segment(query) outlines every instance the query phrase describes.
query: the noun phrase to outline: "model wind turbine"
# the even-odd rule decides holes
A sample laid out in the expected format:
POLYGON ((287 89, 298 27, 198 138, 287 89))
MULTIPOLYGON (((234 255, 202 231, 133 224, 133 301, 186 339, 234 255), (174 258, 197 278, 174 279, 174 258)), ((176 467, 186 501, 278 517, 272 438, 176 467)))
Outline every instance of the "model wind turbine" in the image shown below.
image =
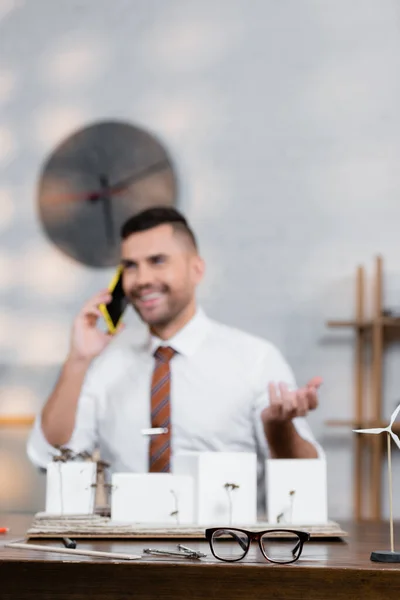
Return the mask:
POLYGON ((400 438, 392 431, 392 427, 400 410, 400 403, 392 414, 389 425, 384 428, 378 428, 354 430, 353 431, 358 433, 375 434, 380 434, 386 431, 387 437, 387 449, 388 471, 389 493, 390 523, 390 531, 391 551, 373 551, 371 554, 371 560, 378 562, 394 563, 400 562, 400 553, 394 551, 393 512, 392 476, 391 455, 391 437, 400 450, 400 438))

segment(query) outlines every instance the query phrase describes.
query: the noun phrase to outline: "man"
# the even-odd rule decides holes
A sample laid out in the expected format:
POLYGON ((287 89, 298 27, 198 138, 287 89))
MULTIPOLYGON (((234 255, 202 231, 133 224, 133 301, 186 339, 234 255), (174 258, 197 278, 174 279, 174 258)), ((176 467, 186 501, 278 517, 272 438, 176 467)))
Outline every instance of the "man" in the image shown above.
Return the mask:
POLYGON ((173 208, 152 208, 133 217, 122 227, 122 258, 124 292, 141 319, 148 325, 147 339, 135 339, 127 329, 113 339, 98 328, 99 304, 109 302, 111 298, 108 290, 98 293, 86 303, 76 318, 72 330, 70 350, 55 388, 37 419, 28 443, 28 455, 37 466, 45 467, 56 452, 54 447, 65 445, 77 452, 90 451, 99 445, 102 458, 111 463, 114 472, 157 472, 173 470, 173 456, 180 451, 245 451, 258 453, 260 468, 266 455, 277 458, 316 458, 320 452, 304 417, 317 406, 317 390, 322 381, 317 377, 304 387, 297 390, 292 372, 277 349, 268 342, 209 319, 197 305, 195 293, 204 273, 204 263, 198 252, 196 240, 184 217, 173 208))

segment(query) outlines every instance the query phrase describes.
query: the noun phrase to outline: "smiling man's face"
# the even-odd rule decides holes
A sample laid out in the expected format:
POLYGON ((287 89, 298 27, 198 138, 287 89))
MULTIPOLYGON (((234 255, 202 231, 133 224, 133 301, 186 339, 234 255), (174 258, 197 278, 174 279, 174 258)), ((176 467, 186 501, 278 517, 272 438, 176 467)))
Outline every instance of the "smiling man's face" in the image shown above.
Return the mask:
POLYGON ((203 262, 187 234, 179 229, 175 230, 171 224, 163 224, 148 230, 135 233, 129 236, 122 242, 123 286, 126 295, 141 318, 145 322, 151 327, 164 327, 174 322, 187 312, 194 312, 195 302, 195 290, 202 277, 204 268, 203 262))

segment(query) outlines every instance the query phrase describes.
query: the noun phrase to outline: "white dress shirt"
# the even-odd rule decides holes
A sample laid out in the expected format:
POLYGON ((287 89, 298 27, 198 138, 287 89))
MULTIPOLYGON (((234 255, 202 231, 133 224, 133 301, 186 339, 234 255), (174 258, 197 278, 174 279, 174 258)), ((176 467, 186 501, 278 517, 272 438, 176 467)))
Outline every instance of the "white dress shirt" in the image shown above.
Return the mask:
MULTIPOLYGON (((191 321, 172 338, 166 342, 147 334, 145 340, 132 339, 127 328, 92 364, 87 374, 79 401, 73 434, 67 446, 77 452, 99 449, 103 460, 110 462, 112 472, 129 472, 142 473, 148 471, 149 437, 142 434, 142 430, 151 427, 150 412, 150 388, 155 359, 152 354, 159 345, 169 345, 177 351, 170 364, 171 378, 172 472, 174 455, 182 451, 196 451, 255 452, 258 456, 260 484, 262 480, 264 461, 269 453, 260 416, 261 410, 269 405, 268 382, 284 382, 292 389, 296 387, 292 371, 280 353, 271 343, 209 319, 200 308, 191 321)), ((38 415, 28 442, 28 455, 35 465, 45 468, 57 451, 45 440, 38 415)), ((301 436, 315 445, 320 455, 324 452, 316 442, 305 418, 296 418, 293 422, 301 436)), ((259 486, 259 498, 262 502, 263 486, 259 486)))

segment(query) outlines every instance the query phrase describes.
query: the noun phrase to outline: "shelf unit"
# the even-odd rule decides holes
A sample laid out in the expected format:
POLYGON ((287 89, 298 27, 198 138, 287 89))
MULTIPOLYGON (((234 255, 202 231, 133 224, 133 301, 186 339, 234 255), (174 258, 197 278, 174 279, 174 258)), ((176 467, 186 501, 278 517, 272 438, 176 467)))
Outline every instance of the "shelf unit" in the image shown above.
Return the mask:
MULTIPOLYGON (((328 327, 353 329, 355 333, 354 382, 354 407, 352 420, 329 420, 326 424, 333 427, 349 427, 356 429, 386 426, 382 414, 382 369, 384 354, 384 347, 388 332, 393 331, 396 335, 400 329, 400 318, 385 316, 383 308, 383 259, 379 255, 375 260, 375 267, 372 285, 372 318, 365 318, 366 307, 365 299, 366 275, 364 266, 358 266, 356 273, 355 298, 355 318, 351 320, 335 320, 326 322, 328 327), (369 378, 369 387, 365 386, 369 378), (366 356, 369 349, 370 357, 366 356)), ((354 518, 358 521, 366 519, 378 522, 382 517, 382 461, 385 451, 385 446, 382 442, 383 436, 354 435, 354 487, 353 491, 354 505, 354 518)), ((400 424, 396 424, 392 430, 400 432, 400 424)))

